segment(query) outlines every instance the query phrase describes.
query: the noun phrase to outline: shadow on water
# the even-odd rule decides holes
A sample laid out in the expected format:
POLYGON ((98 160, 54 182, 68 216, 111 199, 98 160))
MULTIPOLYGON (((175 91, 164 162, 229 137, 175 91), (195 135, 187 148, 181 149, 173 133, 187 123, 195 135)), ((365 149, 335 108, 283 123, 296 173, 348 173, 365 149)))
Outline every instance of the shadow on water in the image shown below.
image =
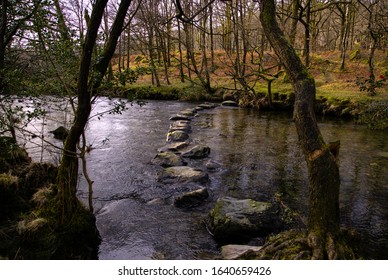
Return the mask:
MULTIPOLYGON (((201 111, 192 122, 191 142, 207 144, 211 148, 210 159, 221 166, 214 172, 209 172, 210 182, 205 185, 211 194, 206 204, 191 211, 184 211, 172 206, 172 198, 177 194, 189 190, 191 186, 179 185, 165 185, 157 182, 156 175, 162 168, 150 164, 158 149, 165 145, 165 137, 170 123, 169 118, 180 110, 196 106, 190 103, 153 101, 142 107, 132 106, 121 115, 107 115, 100 120, 94 119, 90 122, 87 132, 88 140, 94 147, 88 156, 88 167, 94 182, 94 200, 98 227, 103 239, 100 249, 100 259, 203 259, 219 257, 219 249, 204 225, 203 221, 217 198, 226 195, 238 198, 251 198, 264 201, 272 200, 275 194, 280 194, 289 206, 306 217, 307 191, 307 175, 304 157, 298 145, 295 128, 290 114, 261 113, 250 110, 223 108, 201 111)), ((388 259, 388 172, 388 153, 387 132, 371 131, 351 123, 320 119, 320 126, 326 142, 341 140, 340 159, 341 189, 340 194, 341 219, 343 226, 355 228, 362 238, 362 246, 368 258, 388 259)), ((80 176, 79 196, 84 200, 87 196, 87 185, 80 176)), ((104 100, 93 110, 98 111, 111 107, 110 101, 104 100)), ((188 162, 191 166, 203 168, 207 159, 188 162)))

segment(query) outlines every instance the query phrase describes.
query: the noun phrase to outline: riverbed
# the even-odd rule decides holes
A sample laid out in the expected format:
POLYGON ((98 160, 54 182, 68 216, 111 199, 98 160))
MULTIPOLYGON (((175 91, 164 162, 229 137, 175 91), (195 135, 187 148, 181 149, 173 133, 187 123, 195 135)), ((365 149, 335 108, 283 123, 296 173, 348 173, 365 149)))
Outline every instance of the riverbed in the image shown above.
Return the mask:
MULTIPOLYGON (((92 149, 87 156, 89 174, 93 181, 94 208, 102 241, 99 251, 99 259, 211 259, 219 257, 219 249, 205 225, 205 218, 217 198, 224 196, 269 201, 276 195, 280 195, 288 206, 300 213, 301 217, 306 217, 307 189, 307 174, 305 161, 298 143, 291 113, 261 112, 247 109, 219 107, 198 112, 191 122, 192 129, 189 140, 193 144, 205 144, 211 148, 210 158, 190 161, 188 165, 203 169, 206 162, 210 160, 219 167, 209 173, 210 182, 198 186, 209 189, 210 196, 204 204, 190 210, 182 210, 173 205, 173 198, 189 189, 193 186, 163 184, 157 181, 157 175, 162 167, 150 164, 158 150, 166 144, 166 136, 170 123, 169 118, 181 110, 194 107, 198 104, 173 101, 149 101, 145 105, 127 104, 128 109, 120 114, 106 114, 100 118, 91 119, 87 129, 87 140, 92 149)), ((362 239, 362 249, 369 259, 388 259, 388 144, 386 131, 372 131, 348 121, 333 119, 319 119, 319 124, 326 142, 341 140, 339 160, 341 178, 340 205, 342 226, 354 228, 362 239)), ((46 140, 60 147, 61 142, 52 138, 50 131, 70 116, 59 110, 51 110, 51 114, 57 117, 46 118, 43 126, 35 122, 34 129, 44 134, 46 140)), ((28 144, 29 151, 34 160, 58 163, 58 155, 52 145, 47 145, 43 153, 33 145, 28 144), (52 152, 47 152, 48 146, 52 152)), ((94 114, 113 108, 114 100, 100 99, 93 109, 94 114)), ((80 175, 79 197, 86 202, 88 193, 86 181, 80 175)))

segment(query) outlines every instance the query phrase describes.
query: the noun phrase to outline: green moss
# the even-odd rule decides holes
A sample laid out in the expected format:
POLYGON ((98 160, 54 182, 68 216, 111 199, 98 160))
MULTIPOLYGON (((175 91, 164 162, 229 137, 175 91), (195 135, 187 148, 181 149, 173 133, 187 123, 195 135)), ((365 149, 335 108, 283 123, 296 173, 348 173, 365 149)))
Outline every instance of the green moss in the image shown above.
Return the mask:
POLYGON ((2 173, 4 174, 0 174, 0 190, 5 191, 14 191, 17 189, 18 185, 18 177, 12 176, 13 175, 2 173))
POLYGON ((96 259, 100 240, 99 234, 95 224, 95 216, 87 210, 80 204, 73 216, 66 225, 62 225, 58 224, 58 216, 59 210, 56 202, 55 191, 47 192, 47 199, 45 203, 39 205, 18 224, 20 237, 17 243, 19 249, 18 254, 18 258, 29 259, 96 259))

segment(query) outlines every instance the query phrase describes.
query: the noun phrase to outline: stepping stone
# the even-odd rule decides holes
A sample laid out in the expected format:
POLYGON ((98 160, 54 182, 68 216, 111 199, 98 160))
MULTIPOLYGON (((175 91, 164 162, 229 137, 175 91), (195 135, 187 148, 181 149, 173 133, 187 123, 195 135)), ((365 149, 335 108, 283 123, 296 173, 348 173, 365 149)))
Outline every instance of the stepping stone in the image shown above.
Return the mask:
POLYGON ((158 181, 167 184, 182 183, 197 182, 202 183, 206 182, 210 179, 209 178, 207 173, 201 170, 186 166, 177 166, 173 167, 170 167, 165 169, 160 173, 158 175, 158 181))

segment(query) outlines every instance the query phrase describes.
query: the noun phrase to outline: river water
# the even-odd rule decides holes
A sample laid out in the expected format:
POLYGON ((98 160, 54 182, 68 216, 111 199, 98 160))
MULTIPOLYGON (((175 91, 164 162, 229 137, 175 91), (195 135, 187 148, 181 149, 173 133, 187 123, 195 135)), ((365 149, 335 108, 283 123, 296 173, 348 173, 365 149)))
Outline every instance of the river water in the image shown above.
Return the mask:
MULTIPOLYGON (((191 189, 192 185, 164 185, 155 179, 162 168, 149 163, 160 148, 166 144, 166 135, 170 122, 169 118, 182 109, 193 108, 197 104, 171 101, 150 101, 145 106, 131 105, 122 114, 106 115, 91 120, 87 129, 88 143, 92 143, 92 149, 87 158, 89 174, 94 182, 94 205, 98 228, 102 238, 99 254, 99 259, 203 259, 219 257, 219 248, 207 230, 204 221, 209 211, 218 197, 229 196, 266 201, 272 200, 275 194, 281 195, 286 203, 305 217, 307 198, 307 178, 306 165, 298 142, 291 114, 262 112, 244 109, 219 107, 202 111, 192 120, 192 130, 189 141, 193 144, 207 144, 211 149, 210 160, 220 165, 217 170, 209 173, 210 181, 203 186, 208 188, 210 196, 205 205, 189 210, 182 210, 173 206, 174 197, 191 189)), ((339 159, 341 179, 340 202, 342 226, 354 228, 362 238, 362 250, 372 259, 388 259, 388 144, 386 131, 372 131, 349 122, 323 119, 319 123, 326 142, 341 140, 341 146, 339 159)), ((63 110, 50 110, 53 117, 47 118, 44 126, 35 122, 33 129, 44 133, 45 139, 59 146, 61 141, 53 140, 49 131, 55 129, 67 116, 63 110)), ((59 161, 53 147, 43 153, 33 145, 28 144, 30 154, 36 160, 59 161)), ((112 108, 114 100, 101 99, 92 111, 96 113, 112 108)), ((80 175, 79 197, 87 202, 87 185, 80 175)), ((190 160, 189 166, 204 168, 205 160, 190 160)))

